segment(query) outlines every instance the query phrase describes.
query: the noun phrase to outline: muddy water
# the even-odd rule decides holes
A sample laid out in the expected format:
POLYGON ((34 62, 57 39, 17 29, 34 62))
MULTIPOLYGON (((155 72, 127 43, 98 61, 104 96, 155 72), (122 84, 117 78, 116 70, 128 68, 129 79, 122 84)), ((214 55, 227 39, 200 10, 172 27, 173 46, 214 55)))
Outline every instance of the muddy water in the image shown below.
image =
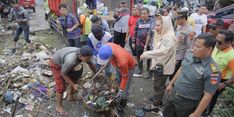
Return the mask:
POLYGON ((49 47, 58 49, 62 48, 66 46, 64 39, 65 39, 62 35, 57 33, 57 32, 53 30, 51 31, 44 31, 36 32, 36 35, 34 36, 32 36, 32 40, 41 42, 45 44, 49 47))

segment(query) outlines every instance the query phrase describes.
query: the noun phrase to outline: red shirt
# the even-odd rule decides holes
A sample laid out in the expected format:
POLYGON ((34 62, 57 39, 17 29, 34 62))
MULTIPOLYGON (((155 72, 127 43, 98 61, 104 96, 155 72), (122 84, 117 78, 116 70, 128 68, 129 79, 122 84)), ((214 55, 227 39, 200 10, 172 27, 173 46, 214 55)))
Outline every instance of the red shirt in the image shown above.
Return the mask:
POLYGON ((128 19, 128 24, 130 31, 129 29, 130 37, 133 37, 134 33, 134 31, 136 24, 137 20, 141 17, 139 16, 130 16, 129 21, 128 19))
POLYGON ((136 64, 135 60, 131 54, 123 48, 120 46, 116 44, 112 43, 108 43, 108 45, 110 45, 112 49, 113 55, 114 55, 112 59, 111 58, 111 63, 113 66, 118 68, 119 69, 121 74, 121 78, 120 89, 124 90, 126 86, 128 79, 128 72, 129 70, 134 68, 136 64))

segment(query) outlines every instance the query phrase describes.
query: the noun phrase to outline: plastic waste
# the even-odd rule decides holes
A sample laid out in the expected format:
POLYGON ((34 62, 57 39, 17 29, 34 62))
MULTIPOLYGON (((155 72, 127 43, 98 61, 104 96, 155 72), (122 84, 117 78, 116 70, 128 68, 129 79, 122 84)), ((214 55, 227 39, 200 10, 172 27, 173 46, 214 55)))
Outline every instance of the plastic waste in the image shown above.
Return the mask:
POLYGON ((5 93, 3 100, 5 103, 12 103, 13 101, 13 96, 14 98, 13 91, 9 90, 5 93))
POLYGON ((137 110, 135 110, 135 113, 136 117, 144 117, 145 114, 143 110, 141 109, 137 110))

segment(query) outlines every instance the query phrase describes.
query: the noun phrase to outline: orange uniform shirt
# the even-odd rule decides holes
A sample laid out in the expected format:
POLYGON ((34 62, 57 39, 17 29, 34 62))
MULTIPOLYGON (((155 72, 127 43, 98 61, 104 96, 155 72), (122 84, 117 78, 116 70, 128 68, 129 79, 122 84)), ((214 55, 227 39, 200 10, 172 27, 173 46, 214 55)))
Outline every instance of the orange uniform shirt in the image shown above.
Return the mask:
POLYGON ((111 60, 111 64, 115 67, 119 69, 121 74, 121 78, 120 89, 124 90, 126 86, 128 79, 128 74, 129 70, 134 68, 136 64, 136 62, 132 55, 126 50, 120 46, 116 44, 112 43, 109 43, 107 44, 111 46, 114 57, 111 60))

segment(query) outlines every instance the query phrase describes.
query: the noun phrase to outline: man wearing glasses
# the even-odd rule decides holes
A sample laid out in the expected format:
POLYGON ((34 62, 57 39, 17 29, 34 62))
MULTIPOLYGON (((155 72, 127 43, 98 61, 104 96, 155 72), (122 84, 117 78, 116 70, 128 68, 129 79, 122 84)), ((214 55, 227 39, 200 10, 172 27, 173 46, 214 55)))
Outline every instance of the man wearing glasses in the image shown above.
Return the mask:
POLYGON ((234 50, 232 46, 232 43, 234 39, 234 35, 231 31, 223 30, 224 31, 220 31, 216 38, 217 41, 216 48, 213 50, 212 57, 218 65, 222 73, 221 83, 220 81, 219 86, 219 87, 212 99, 209 106, 206 111, 206 112, 202 113, 206 116, 208 116, 212 111, 216 103, 218 96, 224 91, 227 86, 231 86, 234 82, 234 50))

